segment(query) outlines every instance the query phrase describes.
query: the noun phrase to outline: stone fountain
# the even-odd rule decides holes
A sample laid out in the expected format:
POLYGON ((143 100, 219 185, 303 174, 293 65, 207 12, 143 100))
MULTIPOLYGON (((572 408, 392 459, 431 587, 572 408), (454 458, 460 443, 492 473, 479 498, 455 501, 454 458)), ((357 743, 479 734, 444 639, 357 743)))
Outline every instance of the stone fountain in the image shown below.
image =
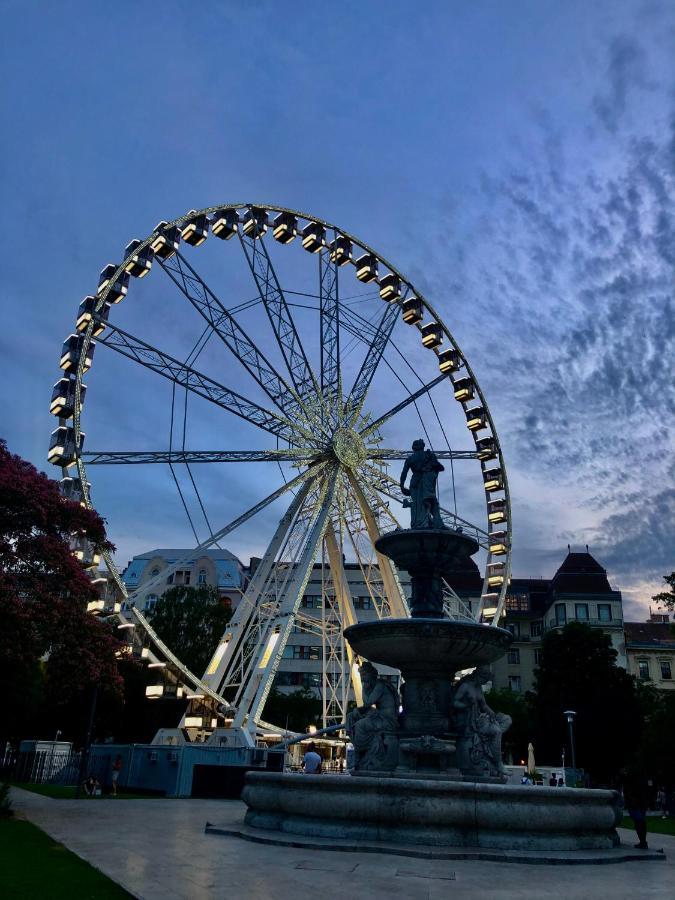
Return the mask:
POLYGON ((476 623, 451 620, 443 612, 443 575, 462 566, 479 548, 474 538, 443 526, 436 497, 436 480, 443 465, 417 440, 400 476, 411 512, 411 527, 382 535, 376 542, 377 549, 411 575, 411 617, 360 623, 345 629, 345 638, 362 661, 360 668, 364 705, 350 712, 345 726, 355 747, 355 764, 350 777, 249 773, 242 797, 249 807, 245 820, 248 826, 316 837, 437 846, 535 850, 609 849, 618 843, 615 827, 621 819, 617 793, 612 791, 506 785, 501 753, 501 738, 512 722, 509 717, 492 711, 484 699, 483 686, 491 677, 489 665, 505 653, 513 637, 508 630, 476 623), (389 666, 402 672, 402 697, 373 664, 389 666), (413 472, 409 488, 404 485, 408 471, 413 472))

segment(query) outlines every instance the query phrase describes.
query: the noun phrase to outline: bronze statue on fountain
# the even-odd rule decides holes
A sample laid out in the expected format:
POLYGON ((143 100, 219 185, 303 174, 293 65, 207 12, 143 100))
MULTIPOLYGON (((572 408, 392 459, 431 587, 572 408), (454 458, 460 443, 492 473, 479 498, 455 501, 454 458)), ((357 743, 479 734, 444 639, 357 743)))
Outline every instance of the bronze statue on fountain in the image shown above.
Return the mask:
POLYGON ((444 467, 431 450, 425 450, 424 440, 418 439, 412 443, 412 453, 405 461, 400 480, 400 486, 403 493, 407 498, 402 505, 411 509, 411 529, 444 528, 440 513, 440 508, 437 496, 437 482, 439 472, 444 471, 444 467), (408 471, 412 472, 409 487, 404 486, 408 471))

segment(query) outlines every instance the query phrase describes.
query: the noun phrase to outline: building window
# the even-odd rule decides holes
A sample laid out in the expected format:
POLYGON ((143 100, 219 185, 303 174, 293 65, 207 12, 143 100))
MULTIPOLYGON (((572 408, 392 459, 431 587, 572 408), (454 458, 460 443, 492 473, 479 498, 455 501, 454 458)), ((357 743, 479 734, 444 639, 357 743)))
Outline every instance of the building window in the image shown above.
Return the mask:
POLYGON ((184 577, 183 584, 186 585, 190 585, 190 580, 191 578, 190 571, 186 571, 183 573, 184 577))
POLYGON ((589 617, 589 611, 588 604, 584 603, 576 603, 575 606, 575 617, 577 621, 588 621, 589 617))
POLYGON ((664 680, 672 680, 672 674, 671 665, 670 661, 662 660, 660 661, 661 679, 664 680))
POLYGON ((530 633, 532 637, 537 637, 541 636, 542 632, 542 621, 534 621, 530 623, 530 633))
POLYGON ((153 568, 152 572, 151 570, 151 575, 152 577, 156 577, 159 573, 159 569, 157 568, 153 568))
POLYGON ((612 621, 612 610, 610 604, 598 604, 597 608, 598 610, 598 618, 600 622, 608 622, 612 621))
POLYGON ((207 580, 206 575, 206 571, 205 569, 201 569, 199 570, 198 579, 198 584, 202 585, 206 584, 207 580))
POLYGON ((149 594, 146 598, 144 607, 146 611, 153 610, 156 605, 158 598, 156 594, 149 594))
POLYGON ((514 593, 512 594, 507 594, 505 598, 505 609, 507 610, 525 612, 529 610, 529 595, 526 593, 514 593))
POLYGON ((507 623, 505 627, 508 629, 516 640, 520 637, 520 623, 516 622, 517 623, 507 623))
POLYGON ((566 608, 565 604, 556 604, 555 607, 556 625, 565 625, 567 621, 567 615, 566 608))
POLYGON ((510 675, 508 679, 509 683, 509 689, 514 692, 521 692, 521 677, 517 675, 510 675))
POLYGON ((322 599, 321 595, 305 595, 302 600, 301 604, 303 608, 314 608, 318 609, 322 608, 322 599))
POLYGON ((283 657, 288 659, 299 660, 310 660, 315 661, 321 659, 321 647, 315 646, 292 645, 284 648, 283 657))
POLYGON ((638 659, 638 676, 640 680, 646 681, 650 680, 649 663, 649 659, 638 659))
POLYGON ((174 582, 174 572, 167 577, 167 584, 173 584, 174 582))
POLYGON ((355 609, 363 610, 367 610, 371 609, 371 596, 358 596, 354 601, 354 605, 355 609))
POLYGON ((508 664, 520 664, 520 648, 512 648, 508 650, 508 664))
POLYGON ((534 661, 535 665, 539 666, 541 662, 541 657, 542 651, 539 649, 535 649, 534 652, 534 661))

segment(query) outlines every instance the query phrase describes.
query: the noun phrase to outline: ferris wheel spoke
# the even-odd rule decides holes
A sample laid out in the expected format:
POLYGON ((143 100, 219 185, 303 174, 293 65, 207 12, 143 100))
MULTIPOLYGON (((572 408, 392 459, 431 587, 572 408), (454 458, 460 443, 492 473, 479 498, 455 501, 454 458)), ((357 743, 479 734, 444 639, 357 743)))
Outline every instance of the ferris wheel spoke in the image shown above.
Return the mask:
POLYGON ((339 295, 339 269, 337 261, 331 261, 331 252, 324 248, 319 253, 320 335, 321 365, 321 393, 329 409, 333 424, 337 424, 341 416, 342 393, 340 359, 340 318, 339 295))
POLYGON ((306 439, 313 440, 313 435, 284 417, 264 408, 182 362, 108 322, 105 334, 99 337, 99 342, 133 361, 202 397, 231 413, 291 443, 298 443, 298 433, 303 433, 306 439))
MULTIPOLYGON (((161 574, 143 584, 144 592, 160 585, 171 574, 187 565, 194 559, 195 555, 207 549, 231 533, 287 492, 292 490, 320 474, 325 464, 320 463, 307 469, 294 478, 247 510, 218 531, 214 533, 183 557, 162 570, 161 574)), ((128 595, 131 601, 134 597, 136 592, 128 595)))
POLYGON ((265 242, 260 238, 248 236, 239 231, 238 236, 254 280, 297 394, 304 401, 319 393, 319 385, 310 365, 271 259, 265 242))
POLYGON ((184 464, 232 462, 292 462, 306 465, 317 459, 317 454, 312 451, 295 450, 255 450, 211 451, 167 450, 165 451, 86 451, 81 454, 84 461, 89 465, 184 464))
MULTIPOLYGON (((371 448, 367 454, 367 458, 374 461, 392 461, 405 460, 410 454, 411 450, 403 450, 383 448, 371 448)), ((480 457, 477 451, 434 450, 437 459, 465 460, 472 459, 479 459, 480 457)))
POLYGON ((415 402, 420 398, 431 391, 434 387, 448 378, 448 374, 441 374, 425 384, 420 388, 412 393, 375 420, 368 423, 366 427, 359 432, 362 438, 370 434, 375 431, 396 415, 407 408, 410 404, 415 402))
POLYGON ((220 300, 182 255, 177 251, 170 259, 160 261, 161 267, 190 302, 273 402, 286 416, 295 417, 300 413, 307 413, 298 394, 280 375, 220 300))
POLYGON ((400 305, 392 304, 387 306, 376 331, 370 343, 360 370, 345 405, 345 417, 346 423, 349 427, 355 422, 361 410, 374 375, 379 365, 392 333, 400 312, 400 305))

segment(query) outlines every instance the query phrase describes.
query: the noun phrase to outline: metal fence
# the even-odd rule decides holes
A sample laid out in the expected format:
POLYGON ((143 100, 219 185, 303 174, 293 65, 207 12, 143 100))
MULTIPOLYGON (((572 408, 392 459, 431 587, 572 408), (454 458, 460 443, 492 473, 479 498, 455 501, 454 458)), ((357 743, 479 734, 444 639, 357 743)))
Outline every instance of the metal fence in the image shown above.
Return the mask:
POLYGON ((14 781, 32 783, 71 785, 77 784, 80 770, 81 753, 49 749, 45 751, 6 751, 0 760, 0 769, 3 777, 14 781))

